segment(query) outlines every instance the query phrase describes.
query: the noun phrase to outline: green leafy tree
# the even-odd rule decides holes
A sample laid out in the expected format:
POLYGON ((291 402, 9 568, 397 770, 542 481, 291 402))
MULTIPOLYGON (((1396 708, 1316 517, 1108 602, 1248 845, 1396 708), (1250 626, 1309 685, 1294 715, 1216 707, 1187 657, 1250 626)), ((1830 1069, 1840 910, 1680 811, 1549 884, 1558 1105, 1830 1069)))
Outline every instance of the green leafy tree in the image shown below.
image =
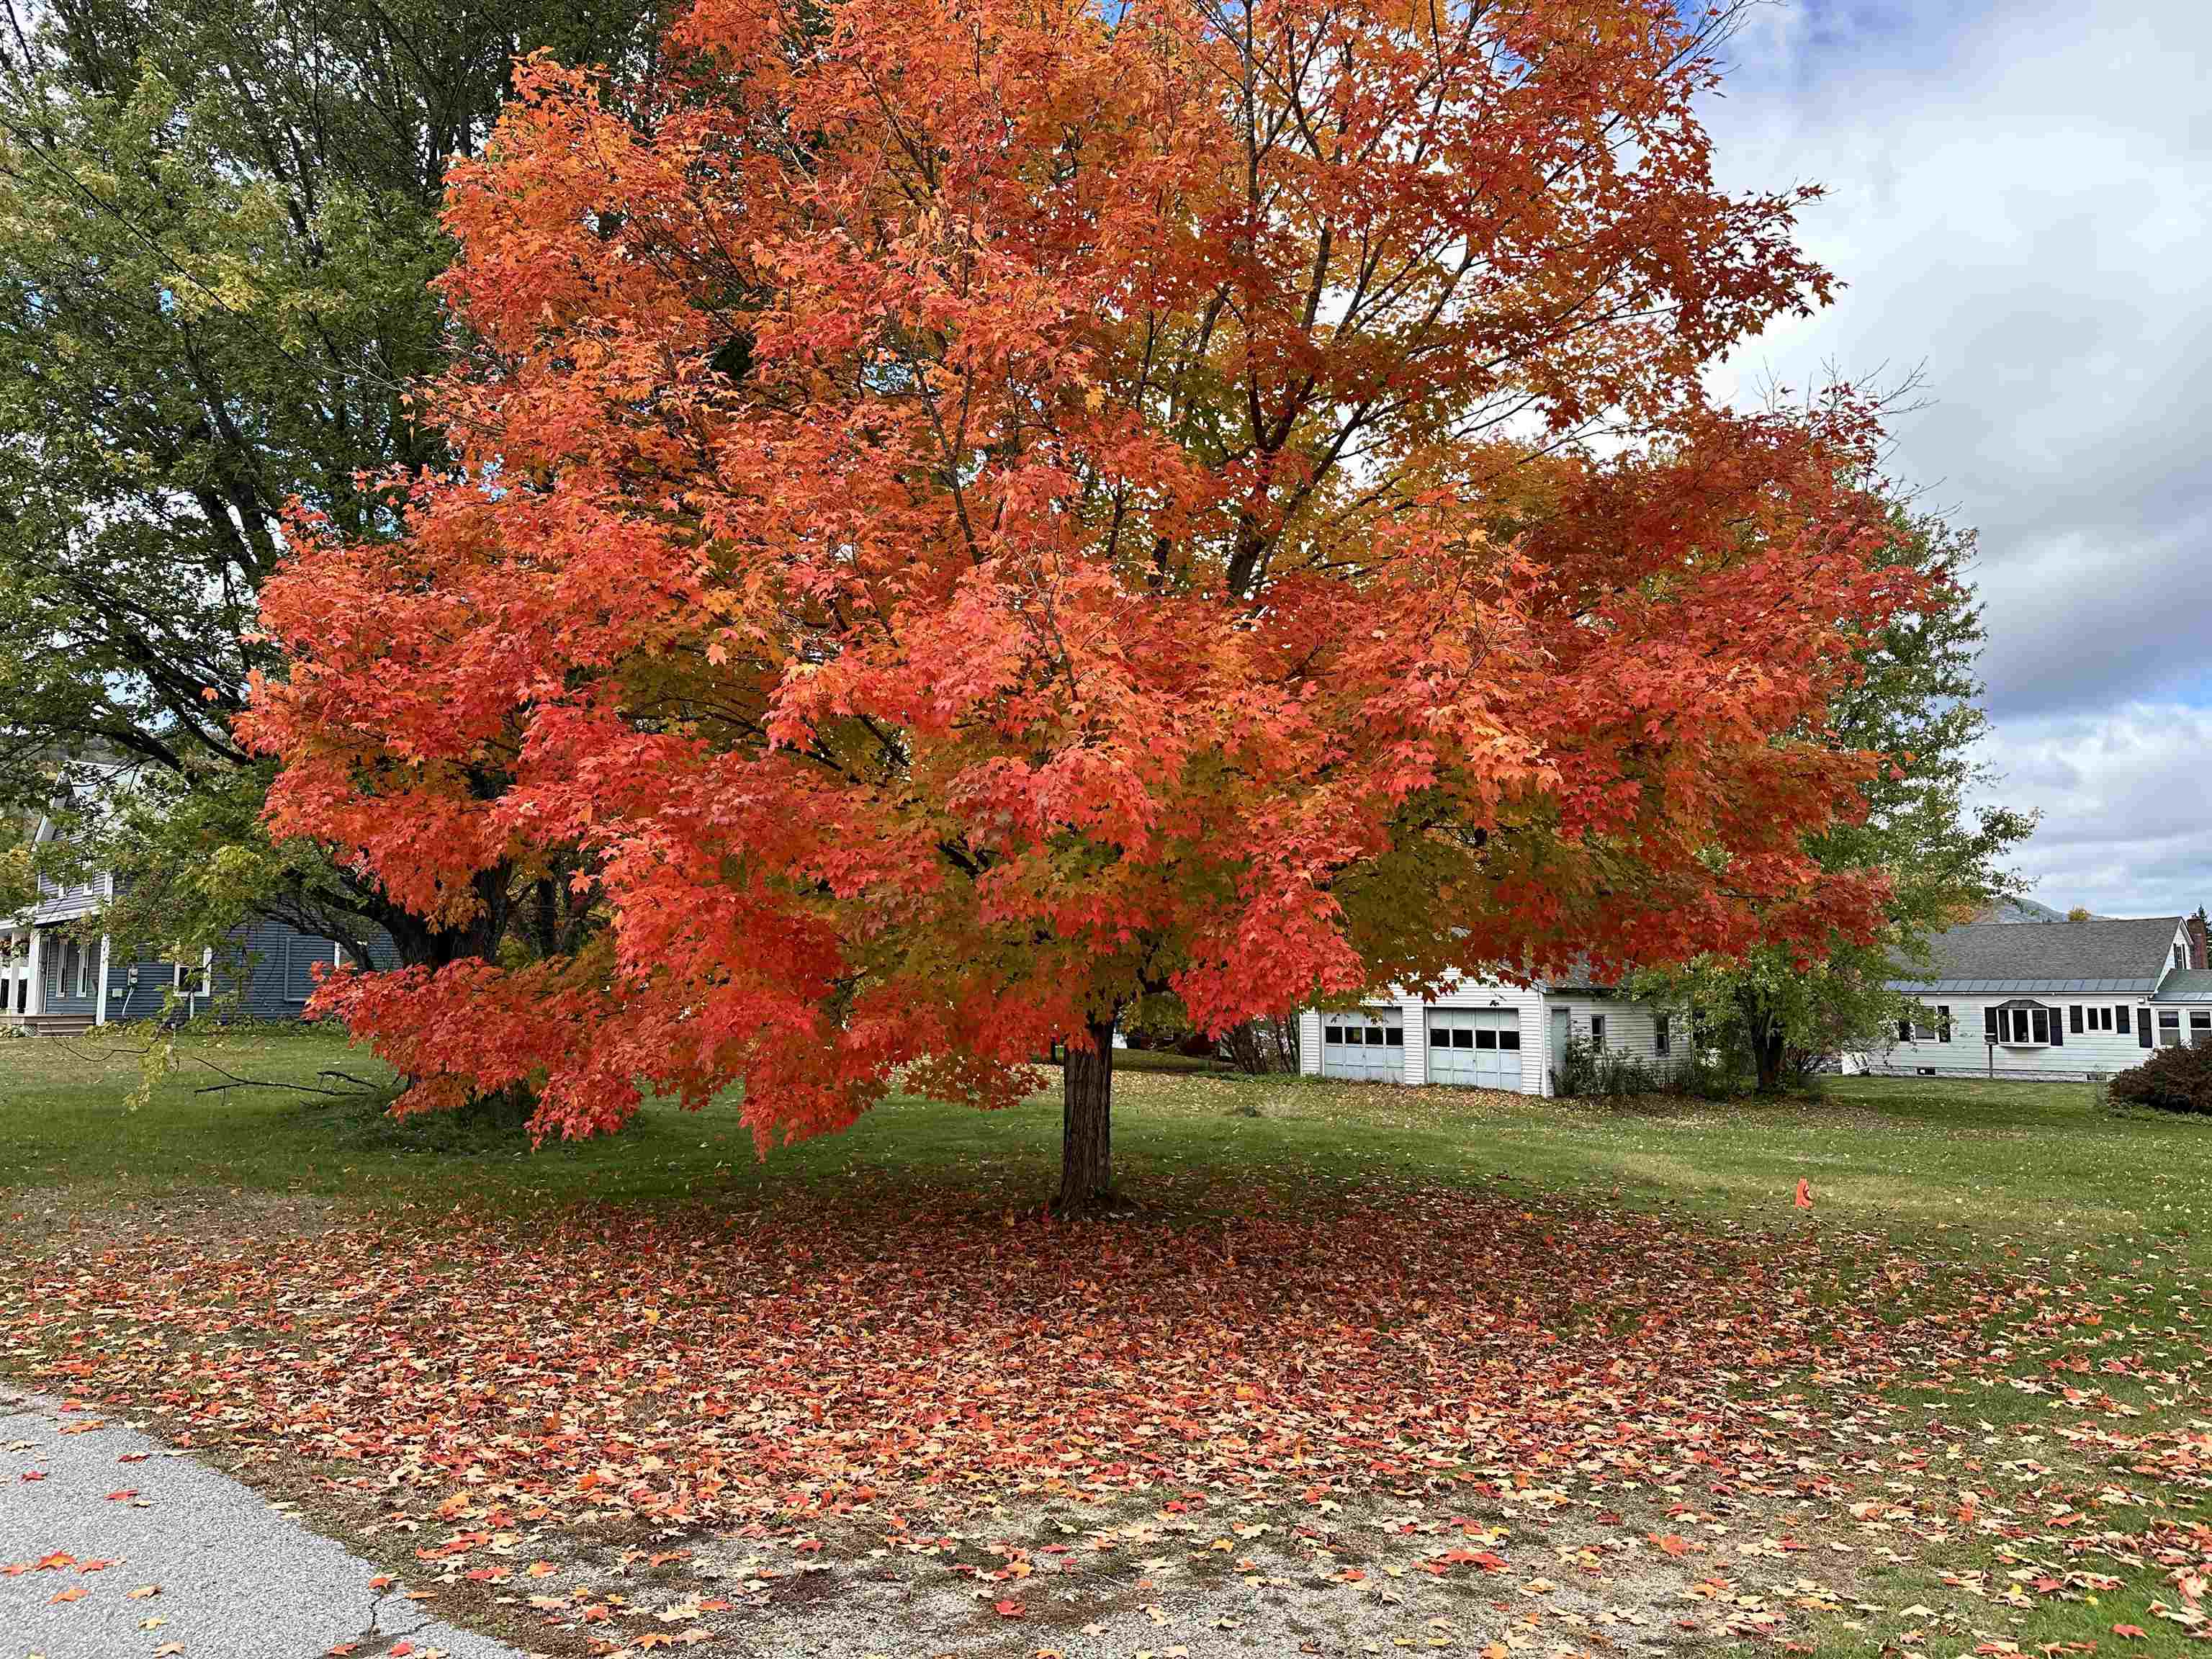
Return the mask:
MULTIPOLYGON (((62 793, 91 804, 83 824, 134 877, 141 902, 114 925, 153 938, 208 937, 259 914, 348 941, 388 931, 409 960, 437 960, 489 948, 514 907, 504 890, 488 921, 457 935, 422 926, 349 866, 307 846, 271 848, 258 826, 270 769, 236 743, 231 726, 267 653, 252 634, 259 590, 283 550, 283 515, 295 499, 359 536, 377 536, 391 519, 390 477, 441 464, 444 434, 415 417, 406 388, 447 362, 459 342, 427 286, 449 257, 440 216, 447 159, 476 150, 508 92, 515 55, 549 46, 573 61, 635 59, 653 38, 644 0, 343 0, 303 11, 268 0, 8 0, 0 68, 0 802, 35 811, 62 793)), ((505 872, 524 902, 544 872, 505 872)))
POLYGON ((0 819, 0 917, 17 915, 36 902, 37 887, 28 830, 19 823, 0 819))
POLYGON ((1891 883, 1885 933, 1870 945, 1837 938, 1815 957, 1776 949, 1700 959, 1682 974, 1645 976, 1646 994, 1688 1001, 1698 1011, 1707 1038, 1746 1056, 1761 1092, 1776 1092, 1801 1079, 1820 1056, 1881 1043, 1912 1007, 1887 981, 1926 965, 1931 938, 2013 889, 2005 858, 2034 829, 2035 815, 2002 807, 1970 808, 1967 798, 1993 780, 1980 748, 1988 726, 1976 665, 1986 638, 1982 609, 1964 578, 1973 552, 1972 534, 1901 505, 1893 508, 1893 557, 1929 578, 1929 600, 1868 638, 1858 654, 1861 676, 1830 703, 1827 720, 1837 749, 1887 756, 1890 763, 1863 788, 1867 810, 1860 822, 1837 825, 1808 843, 1824 868, 1838 872, 1881 870, 1891 883))

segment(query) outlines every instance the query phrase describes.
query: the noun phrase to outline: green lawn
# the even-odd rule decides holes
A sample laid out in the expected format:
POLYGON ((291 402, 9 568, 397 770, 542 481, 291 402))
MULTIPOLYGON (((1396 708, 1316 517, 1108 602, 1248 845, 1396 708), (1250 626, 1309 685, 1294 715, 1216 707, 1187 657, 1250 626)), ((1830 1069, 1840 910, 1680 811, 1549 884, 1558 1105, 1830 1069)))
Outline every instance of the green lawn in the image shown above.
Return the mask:
MULTIPOLYGON (((1820 1218, 1875 1229, 1931 1252, 1990 1260, 2020 1249, 2104 1252, 2151 1237, 2170 1240, 2201 1267, 2212 1264, 2212 1123, 2099 1109, 2087 1085, 1832 1079, 1823 1098, 1802 1103, 1600 1106, 1279 1078, 1256 1080, 1133 1071, 1117 1078, 1116 1160, 1119 1180, 1139 1205, 1167 1212, 1231 1205, 1243 1185, 1396 1180, 1612 1198, 1705 1218, 1787 1221, 1797 1179, 1810 1180, 1820 1218)), ((650 1105, 620 1138, 531 1149, 514 1135, 435 1117, 392 1123, 385 1100, 325 1071, 389 1085, 386 1069, 323 1031, 254 1031, 188 1036, 143 1104, 130 1103, 144 1067, 142 1036, 0 1043, 0 1188, 156 1193, 192 1187, 306 1192, 374 1205, 464 1201, 493 1207, 729 1196, 873 1173, 983 1191, 1013 1202, 1042 1198, 1053 1186, 1059 1120, 1050 1096, 994 1115, 906 1097, 890 1102, 845 1133, 758 1156, 732 1103, 696 1114, 650 1105), (331 1096, 277 1087, 220 1088, 232 1078, 340 1091, 331 1096)))
MULTIPOLYGON (((2088 1085, 1833 1079, 1822 1098, 1781 1104, 1667 1102, 1607 1106, 1285 1079, 1245 1079, 1166 1071, 1118 1078, 1115 1167, 1139 1225, 1200 1224, 1266 1202, 1310 1214, 1364 1187, 1452 1188, 1505 1200, 1507 1215, 1658 1212, 1699 1237, 1727 1232, 1778 1262, 1814 1261, 1838 1301, 1895 1298, 1899 1316, 1988 1295, 1987 1343, 1947 1379, 1872 1403, 1881 1421, 1935 1449, 1936 1503, 1918 1474, 1911 1522, 1888 1534, 1844 1528, 1804 1571, 1850 1571, 1858 1594, 1887 1608, 1936 1608, 1931 1616, 1820 1614, 1810 1632, 1821 1655, 1996 1653, 2073 1642, 2123 1654, 2178 1650, 2184 1636, 2154 1610, 2180 1593, 2143 1570, 2107 1589, 2063 1577, 2102 1572, 2154 1516, 2201 1527, 2207 1487, 2191 1437, 2212 1448, 2205 1288, 2212 1265, 2212 1122, 2100 1109, 2088 1085), (2158 1437, 2167 1461, 2152 1471, 2081 1445, 2082 1429, 2158 1437), (1953 1487, 2017 1506, 2019 1525, 1943 1527, 1953 1487), (2081 1552, 2090 1527, 2050 1518, 2070 1504, 2092 1507, 2105 1544, 2081 1552), (2034 1310, 2045 1284, 2070 1316, 2044 1329, 2034 1310), (1814 1194, 1809 1216, 1791 1202, 1801 1177, 1814 1194), (1908 1546, 1897 1559, 1877 1559, 1882 1538, 1908 1546), (2115 1637, 2114 1625, 2148 1626, 2150 1638, 2115 1637)), ((759 1157, 732 1102, 696 1115, 653 1104, 619 1138, 532 1150, 514 1133, 445 1117, 392 1122, 386 1072, 325 1031, 259 1030, 189 1036, 147 1089, 147 1039, 132 1032, 0 1044, 0 1220, 120 1212, 197 1193, 304 1195, 375 1215, 471 1211, 500 1223, 593 1202, 692 1214, 830 1194, 841 1201, 884 1188, 885 1216, 947 1200, 1010 1221, 1050 1192, 1056 1170, 1059 1107, 1048 1094, 995 1115, 898 1097, 841 1134, 759 1157)), ((1810 1377, 1780 1383, 1836 1423, 1860 1421, 1869 1401, 1832 1398, 1810 1377)))

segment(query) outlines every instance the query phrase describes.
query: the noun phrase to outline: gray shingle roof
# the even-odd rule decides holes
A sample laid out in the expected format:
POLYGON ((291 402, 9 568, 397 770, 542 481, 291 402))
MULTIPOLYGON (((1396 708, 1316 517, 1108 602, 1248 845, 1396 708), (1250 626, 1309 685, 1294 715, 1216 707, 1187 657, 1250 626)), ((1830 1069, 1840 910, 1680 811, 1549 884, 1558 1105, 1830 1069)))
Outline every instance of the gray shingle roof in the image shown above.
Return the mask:
POLYGON ((2159 985, 2154 1000, 2160 1002, 2212 1003, 2212 971, 2199 969, 2181 969, 2169 973, 2159 985))
POLYGON ((2035 991, 2149 992, 2169 966, 2171 944, 2181 918, 2172 916, 2039 924, 1974 924, 1952 928, 1929 942, 1934 975, 1893 980, 1893 988, 1917 993, 1934 991, 1998 994, 2035 991))

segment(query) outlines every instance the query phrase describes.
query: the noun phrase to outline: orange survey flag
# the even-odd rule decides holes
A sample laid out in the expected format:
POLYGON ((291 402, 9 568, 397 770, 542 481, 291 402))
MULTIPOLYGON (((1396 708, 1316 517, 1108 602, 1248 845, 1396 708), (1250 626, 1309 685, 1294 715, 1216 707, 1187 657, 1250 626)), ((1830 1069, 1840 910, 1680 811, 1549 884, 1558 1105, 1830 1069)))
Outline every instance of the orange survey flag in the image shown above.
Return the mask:
POLYGON ((1795 1200, 1796 1206, 1802 1209, 1809 1209, 1814 1206, 1811 1189, 1808 1179, 1802 1178, 1797 1182, 1795 1200))

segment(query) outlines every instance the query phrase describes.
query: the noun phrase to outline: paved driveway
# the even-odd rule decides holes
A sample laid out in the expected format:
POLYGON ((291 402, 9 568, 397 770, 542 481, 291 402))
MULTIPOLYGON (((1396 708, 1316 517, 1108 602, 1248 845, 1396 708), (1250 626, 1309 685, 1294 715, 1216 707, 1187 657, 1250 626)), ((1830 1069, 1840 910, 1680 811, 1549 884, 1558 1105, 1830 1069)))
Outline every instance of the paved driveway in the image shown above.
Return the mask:
POLYGON ((371 1583, 379 1569, 280 1512, 247 1487, 128 1428, 44 1399, 0 1393, 0 1659, 317 1659, 349 1643, 359 1659, 396 1654, 454 1659, 521 1659, 514 1648, 433 1620, 397 1585, 380 1592, 371 1583))

